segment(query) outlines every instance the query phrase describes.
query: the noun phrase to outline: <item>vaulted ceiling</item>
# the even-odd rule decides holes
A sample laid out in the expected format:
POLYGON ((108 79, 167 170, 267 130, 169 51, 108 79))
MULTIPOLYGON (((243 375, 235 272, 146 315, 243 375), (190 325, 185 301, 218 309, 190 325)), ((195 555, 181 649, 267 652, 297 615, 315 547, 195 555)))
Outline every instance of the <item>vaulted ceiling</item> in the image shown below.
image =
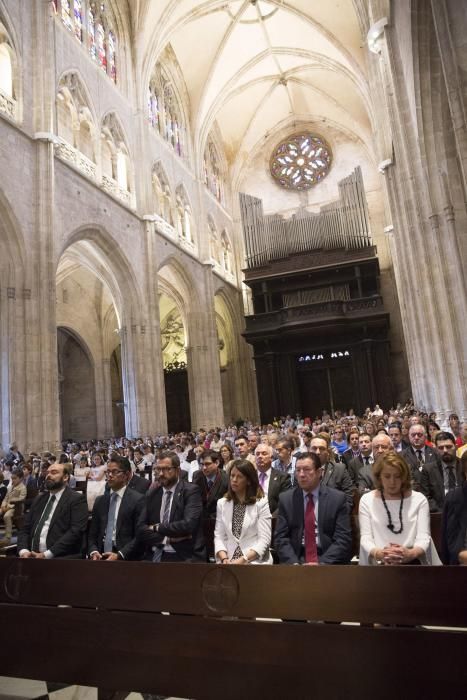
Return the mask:
POLYGON ((132 31, 137 49, 135 59, 144 76, 149 74, 157 59, 169 44, 174 51, 184 77, 189 96, 192 139, 198 155, 202 152, 209 131, 217 121, 230 165, 243 161, 261 145, 269 134, 295 123, 318 123, 324 119, 343 133, 370 146, 371 138, 371 118, 363 41, 355 0, 204 0, 132 0, 126 5, 131 15, 132 31))

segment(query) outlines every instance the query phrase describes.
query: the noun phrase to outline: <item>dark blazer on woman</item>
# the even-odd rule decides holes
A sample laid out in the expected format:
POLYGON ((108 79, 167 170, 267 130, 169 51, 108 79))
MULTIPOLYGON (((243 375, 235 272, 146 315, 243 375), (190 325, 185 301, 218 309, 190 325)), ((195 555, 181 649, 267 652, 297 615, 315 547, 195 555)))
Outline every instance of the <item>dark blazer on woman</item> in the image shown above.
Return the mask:
POLYGON ((467 549, 466 545, 467 525, 467 481, 465 481, 462 486, 457 488, 446 495, 443 512, 442 539, 441 558, 445 566, 449 564, 454 565, 459 564, 458 558, 459 552, 467 549))

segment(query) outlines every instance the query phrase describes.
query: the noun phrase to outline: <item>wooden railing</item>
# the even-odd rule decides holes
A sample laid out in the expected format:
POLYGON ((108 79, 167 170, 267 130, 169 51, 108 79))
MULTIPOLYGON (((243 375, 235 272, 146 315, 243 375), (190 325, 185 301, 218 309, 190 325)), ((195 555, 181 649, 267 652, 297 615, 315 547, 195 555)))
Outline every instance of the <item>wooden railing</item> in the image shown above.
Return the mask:
POLYGON ((137 691, 201 699, 294 698, 356 698, 457 697, 466 690, 467 630, 425 629, 419 625, 467 627, 467 569, 460 567, 357 567, 232 566, 74 561, 38 561, 7 559, 0 561, 0 617, 4 648, 0 663, 0 674, 126 691, 137 691), (342 622, 361 624, 325 624, 342 622))

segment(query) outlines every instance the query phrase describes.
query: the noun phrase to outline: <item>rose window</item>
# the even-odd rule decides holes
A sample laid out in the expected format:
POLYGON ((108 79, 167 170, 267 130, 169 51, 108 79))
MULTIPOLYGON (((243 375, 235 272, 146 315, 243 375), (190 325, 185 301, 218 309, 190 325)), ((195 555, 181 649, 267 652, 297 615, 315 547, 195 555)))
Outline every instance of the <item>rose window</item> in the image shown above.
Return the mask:
POLYGON ((332 153, 330 147, 322 137, 314 134, 306 133, 292 136, 284 140, 275 148, 270 160, 270 170, 273 177, 279 185, 287 189, 304 190, 316 185, 328 174, 332 160, 332 153))

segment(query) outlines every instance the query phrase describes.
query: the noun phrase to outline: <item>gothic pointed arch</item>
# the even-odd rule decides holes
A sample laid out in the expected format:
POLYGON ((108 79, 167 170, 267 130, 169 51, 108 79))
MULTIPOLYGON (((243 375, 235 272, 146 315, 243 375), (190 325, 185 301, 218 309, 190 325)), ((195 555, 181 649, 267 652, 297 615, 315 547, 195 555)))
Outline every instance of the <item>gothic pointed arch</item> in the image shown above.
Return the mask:
POLYGON ((102 186, 106 191, 129 204, 134 204, 134 169, 127 138, 120 120, 116 112, 110 111, 103 116, 101 124, 101 152, 102 186))
POLYGON ((159 216, 163 218, 165 222, 173 226, 174 219, 173 214, 173 208, 172 193, 170 188, 169 181, 161 161, 157 161, 153 166, 152 171, 152 185, 154 208, 155 213, 159 216))
POLYGON ((111 291, 119 317, 119 322, 122 323, 123 316, 126 316, 128 323, 134 311, 140 308, 140 302, 138 285, 134 269, 127 257, 110 233, 101 227, 90 224, 73 231, 66 236, 59 255, 57 269, 59 275, 61 268, 74 252, 89 264, 93 271, 98 271, 101 276, 105 275, 105 280, 111 291))
POLYGON ((175 193, 176 203, 176 218, 178 234, 181 242, 189 245, 190 246, 194 246, 196 241, 196 236, 194 226, 194 219, 191 204, 187 194, 185 186, 181 183, 176 189, 175 193))
POLYGON ((207 188, 216 199, 220 203, 225 206, 226 202, 225 192, 227 172, 227 165, 220 132, 216 124, 212 128, 206 143, 203 160, 204 182, 207 188))
POLYGON ((189 122, 189 107, 187 91, 184 81, 183 74, 178 64, 175 53, 169 45, 165 49, 151 71, 146 90, 146 109, 148 121, 154 132, 160 135, 179 157, 190 163, 189 122))
POLYGON ((15 121, 21 121, 22 108, 21 91, 21 68, 20 55, 18 49, 19 45, 12 24, 9 20, 5 12, 0 7, 0 114, 4 115, 15 121))
POLYGON ((73 70, 63 73, 59 80, 56 98, 56 131, 60 141, 56 149, 59 156, 66 160, 70 160, 81 169, 88 170, 88 174, 95 176, 99 144, 97 122, 95 111, 91 98, 84 82, 77 71, 73 70), (85 159, 78 157, 77 151, 85 159))

